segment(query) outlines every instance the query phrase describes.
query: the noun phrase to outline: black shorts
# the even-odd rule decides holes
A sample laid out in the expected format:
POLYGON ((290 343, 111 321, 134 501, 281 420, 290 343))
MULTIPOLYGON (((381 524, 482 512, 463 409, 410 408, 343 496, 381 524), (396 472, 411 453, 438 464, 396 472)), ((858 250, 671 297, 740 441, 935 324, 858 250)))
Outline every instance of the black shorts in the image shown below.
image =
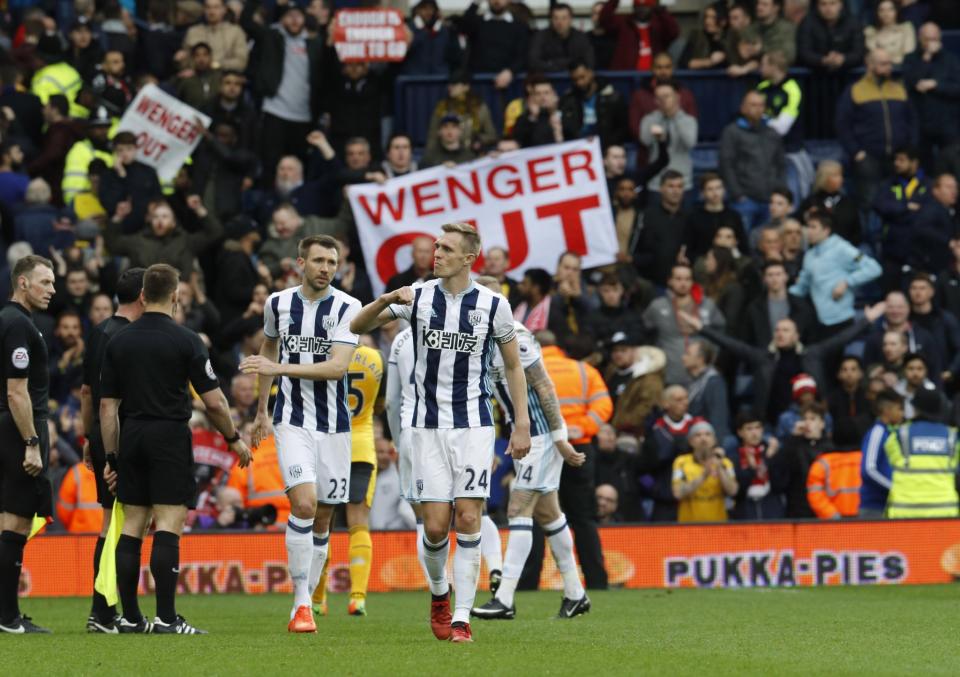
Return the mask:
POLYGON ((119 471, 117 500, 124 504, 142 506, 165 505, 182 505, 191 508, 195 505, 197 486, 195 478, 191 431, 186 422, 174 421, 125 419, 121 427, 120 444, 118 454, 119 471))
POLYGON ((24 437, 17 427, 12 415, 8 411, 0 414, 0 511, 31 519, 34 515, 49 516, 53 515, 52 487, 48 476, 49 466, 49 433, 46 419, 35 419, 34 423, 40 442, 41 455, 44 469, 40 476, 32 477, 23 468, 25 453, 24 437))
POLYGON ((352 462, 350 471, 349 494, 349 503, 358 504, 366 502, 374 467, 372 464, 363 462, 352 462))
POLYGON ((110 491, 106 482, 103 478, 104 470, 106 466, 105 450, 102 441, 101 435, 99 430, 94 430, 89 434, 88 438, 93 470, 96 479, 97 499, 101 506, 106 509, 111 509, 115 500, 115 496, 110 491))

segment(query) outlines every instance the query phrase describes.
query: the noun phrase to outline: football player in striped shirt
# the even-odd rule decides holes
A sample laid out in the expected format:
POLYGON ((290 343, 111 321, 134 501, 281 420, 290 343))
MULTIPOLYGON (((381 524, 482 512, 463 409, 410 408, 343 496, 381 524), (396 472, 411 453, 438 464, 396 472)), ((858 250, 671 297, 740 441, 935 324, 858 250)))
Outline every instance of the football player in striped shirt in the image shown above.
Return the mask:
MULTIPOLYGON (((564 460, 575 468, 581 466, 587 458, 568 442, 567 430, 555 389, 543 365, 540 347, 535 338, 521 323, 516 322, 520 358, 528 382, 528 405, 531 424, 531 451, 522 459, 513 461, 516 477, 508 505, 509 535, 501 581, 492 600, 472 610, 472 615, 486 619, 498 618, 511 619, 515 617, 514 594, 526 560, 531 550, 533 522, 535 518, 545 533, 564 583, 564 594, 558 618, 568 618, 588 612, 591 605, 580 580, 574 555, 574 544, 564 515, 560 508, 557 492, 564 460)), ((497 390, 497 397, 508 423, 514 419, 515 410, 505 380, 499 355, 495 355, 490 374, 497 390)), ((499 291, 500 284, 494 277, 482 276, 475 282, 499 291)))
POLYGON ((431 627, 437 639, 459 642, 473 642, 469 622, 480 571, 480 524, 483 502, 488 496, 495 437, 488 374, 496 343, 503 357, 505 377, 517 414, 508 449, 516 459, 524 457, 530 449, 530 423, 527 406, 527 389, 509 302, 502 296, 472 282, 469 273, 480 252, 480 237, 471 225, 463 223, 444 224, 434 250, 434 280, 385 294, 359 312, 350 328, 355 333, 366 333, 396 318, 409 320, 413 336, 415 400, 409 443, 414 497, 423 505, 425 558, 431 593, 431 627), (455 609, 451 618, 448 584, 445 567, 448 556, 450 519, 454 512, 457 546, 454 556, 455 609))
POLYGON ((294 632, 316 632, 311 606, 310 581, 318 581, 327 556, 331 516, 336 505, 348 502, 351 461, 351 414, 347 400, 348 386, 346 376, 359 337, 348 327, 361 306, 357 299, 330 286, 339 265, 339 244, 332 237, 320 235, 305 238, 299 242, 297 264, 302 270, 302 285, 272 294, 264 307, 264 342, 259 355, 246 357, 240 364, 241 371, 267 377, 260 379, 258 410, 252 433, 254 445, 269 435, 270 422, 267 407, 273 376, 281 377, 273 419, 278 458, 291 506, 285 537, 289 570, 294 589, 294 601, 287 630, 294 632))

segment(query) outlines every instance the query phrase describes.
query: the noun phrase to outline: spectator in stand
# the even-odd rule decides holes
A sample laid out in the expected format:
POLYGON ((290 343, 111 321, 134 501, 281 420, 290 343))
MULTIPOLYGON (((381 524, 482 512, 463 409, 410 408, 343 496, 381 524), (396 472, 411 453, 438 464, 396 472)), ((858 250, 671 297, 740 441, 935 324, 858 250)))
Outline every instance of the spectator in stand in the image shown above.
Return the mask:
MULTIPOLYGON (((220 312, 207 297, 198 275, 192 275, 189 281, 181 280, 179 287, 178 309, 182 314, 182 318, 177 322, 199 334, 202 338, 206 336, 205 343, 209 340, 211 336, 216 337, 221 324, 220 312)), ((261 320, 258 326, 262 327, 262 305, 261 303, 256 317, 261 320)), ((266 299, 266 293, 262 297, 266 299)))
POLYGON ((677 502, 671 488, 674 459, 690 451, 688 435, 694 424, 706 422, 691 415, 688 409, 689 402, 687 390, 682 385, 670 385, 662 392, 661 407, 662 415, 656 419, 646 432, 637 466, 638 472, 642 475, 641 482, 653 503, 650 519, 655 522, 671 522, 677 519, 677 502))
POLYGON ((102 160, 108 167, 112 166, 113 158, 108 134, 112 121, 105 108, 101 106, 90 113, 86 123, 86 137, 74 143, 68 152, 64 162, 62 188, 64 203, 69 206, 78 194, 90 191, 91 185, 89 175, 89 169, 92 162, 97 159, 102 160))
POLYGON ((828 413, 837 424, 839 430, 841 423, 853 425, 857 432, 857 440, 861 439, 871 425, 872 415, 865 385, 863 364, 857 356, 847 355, 841 359, 839 368, 837 372, 837 385, 830 393, 827 399, 828 413))
POLYGON ((906 57, 903 63, 904 81, 912 102, 917 111, 919 124, 919 143, 924 166, 932 168, 936 152, 957 142, 960 136, 960 61, 955 54, 943 49, 941 29, 936 24, 926 23, 920 29, 920 48, 906 57))
POLYGON ((52 95, 43 109, 43 118, 46 128, 40 152, 27 163, 27 171, 30 176, 44 179, 53 191, 51 203, 56 206, 63 206, 63 197, 61 185, 63 181, 64 163, 67 155, 72 146, 83 138, 82 127, 78 122, 69 118, 69 106, 66 98, 62 95, 52 95))
POLYGON ((726 191, 723 180, 718 173, 706 172, 699 178, 699 186, 702 203, 698 205, 688 220, 686 227, 685 254, 688 260, 695 261, 706 253, 720 228, 730 228, 734 233, 738 247, 745 248, 748 242, 740 214, 727 206, 725 201, 726 191))
POLYGON ((329 173, 336 176, 323 175, 313 180, 305 180, 303 163, 294 155, 283 156, 276 165, 272 190, 261 194, 257 202, 256 213, 258 221, 264 223, 268 221, 273 210, 280 204, 287 202, 294 205, 302 215, 331 216, 335 214, 341 203, 338 187, 330 183, 339 183, 343 172, 359 172, 359 177, 372 181, 378 178, 365 170, 371 162, 368 143, 362 139, 357 139, 354 144, 348 144, 345 152, 347 168, 343 168, 334 150, 321 131, 313 131, 307 138, 307 143, 323 150, 330 163, 329 173))
POLYGON ((771 191, 768 203, 768 221, 761 228, 752 230, 750 238, 752 247, 756 249, 761 236, 771 229, 779 231, 790 218, 794 211, 794 194, 784 186, 778 186, 771 191))
POLYGON ((91 24, 83 17, 78 17, 70 26, 66 37, 68 41, 66 60, 80 75, 84 82, 91 80, 103 58, 103 49, 99 41, 94 39, 91 24))
MULTIPOLYGON (((692 91, 675 80, 674 75, 674 64, 671 56, 665 52, 654 55, 652 70, 652 77, 642 82, 640 86, 635 89, 632 95, 629 108, 629 128, 631 137, 635 139, 639 138, 641 121, 645 116, 658 109, 655 93, 655 89, 658 83, 666 81, 674 82, 679 95, 680 107, 683 111, 694 118, 698 117, 697 105, 692 91)), ((642 157, 639 157, 638 164, 646 160, 642 157)))
POLYGON ((794 219, 788 219, 781 228, 782 242, 782 259, 792 279, 796 279, 799 275, 802 266, 806 251, 805 235, 799 222, 794 219))
POLYGON ((233 125, 239 136, 239 146, 247 150, 255 151, 258 116, 257 111, 245 99, 243 94, 246 79, 241 72, 230 70, 221 71, 219 91, 203 111, 211 118, 210 130, 214 128, 219 122, 227 122, 233 125))
POLYGON ((807 499, 807 481, 811 465, 819 455, 833 448, 826 433, 823 406, 813 402, 801 411, 802 418, 794 433, 784 441, 782 450, 769 460, 768 465, 772 477, 776 478, 774 483, 784 491, 786 500, 785 517, 789 519, 812 518, 814 514, 807 499))
POLYGON ((28 185, 23 206, 16 211, 13 224, 14 241, 27 241, 34 251, 49 252, 51 248, 64 250, 74 245, 75 237, 73 224, 63 212, 50 204, 52 197, 52 190, 43 179, 33 179, 28 185))
POLYGON ((592 71, 595 66, 593 50, 587 35, 573 27, 573 8, 564 2, 551 5, 549 12, 549 26, 535 33, 531 40, 527 67, 530 71, 545 73, 572 71, 575 64, 581 64, 592 71))
POLYGON ((802 271, 796 283, 789 288, 789 293, 804 297, 809 295, 816 310, 820 327, 819 336, 824 337, 853 323, 854 315, 854 289, 880 277, 882 270, 878 262, 864 254, 844 239, 832 233, 832 219, 827 215, 812 213, 807 218, 807 238, 810 248, 805 255, 802 271))
POLYGON ((728 326, 733 330, 740 327, 747 298, 747 294, 744 285, 740 282, 736 259, 731 248, 713 246, 703 258, 703 292, 705 297, 713 300, 728 326))
POLYGON ((680 106, 679 92, 675 83, 668 81, 659 81, 655 88, 657 110, 648 114, 641 120, 639 141, 647 148, 649 160, 654 161, 658 158, 658 144, 666 144, 670 157, 670 161, 666 168, 657 176, 651 177, 648 184, 649 190, 657 190, 665 173, 669 171, 678 172, 684 177, 684 190, 693 190, 693 166, 691 153, 697 143, 698 131, 698 122, 696 118, 684 112, 680 106))
POLYGON ((938 380, 951 389, 955 389, 955 385, 960 374, 960 321, 952 312, 941 308, 934 303, 936 278, 927 273, 918 270, 913 276, 909 285, 910 315, 911 325, 925 329, 932 338, 933 344, 930 348, 939 359, 941 371, 938 380))
POLYGON ((807 500, 816 517, 825 520, 835 520, 858 517, 861 481, 860 472, 862 457, 860 449, 861 435, 855 426, 846 423, 837 428, 830 448, 820 453, 811 465, 807 478, 807 500))
POLYGON ((916 32, 913 24, 907 21, 898 24, 897 5, 894 0, 880 0, 876 5, 874 24, 864 27, 865 46, 867 50, 871 52, 876 49, 882 49, 886 51, 895 65, 899 65, 904 62, 904 58, 916 50, 916 32))
POLYGON ((150 203, 163 197, 158 176, 154 168, 137 160, 137 138, 132 132, 122 131, 117 133, 113 140, 113 166, 100 175, 98 198, 108 214, 116 213, 118 203, 129 200, 131 207, 130 212, 121 224, 122 232, 126 234, 136 233, 143 228, 150 203))
POLYGON ((613 272, 607 272, 601 278, 597 286, 597 292, 600 302, 599 306, 590 313, 587 323, 593 335, 602 340, 612 337, 619 332, 637 341, 639 346, 643 343, 644 327, 642 320, 638 315, 627 303, 625 297, 625 289, 620 276, 613 272))
POLYGON ((792 401, 792 379, 801 373, 811 374, 815 383, 827 383, 826 363, 837 353, 841 351, 883 313, 886 304, 880 303, 864 309, 864 319, 820 342, 810 345, 802 345, 795 322, 788 318, 780 320, 775 328, 772 342, 767 346, 755 347, 733 338, 711 327, 706 327, 699 317, 682 310, 677 311, 678 318, 695 331, 748 364, 753 377, 753 410, 769 424, 775 424, 780 413, 787 409, 792 401))
POLYGON ((445 22, 436 0, 421 0, 412 7, 412 17, 407 24, 410 31, 406 57, 400 67, 400 72, 404 75, 432 75, 447 76, 461 66, 463 56, 457 35, 445 22))
POLYGON ((929 195, 929 199, 923 201, 919 211, 910 215, 912 223, 910 245, 911 265, 914 269, 931 270, 939 270, 948 266, 951 260, 949 245, 950 241, 960 228, 960 220, 957 213, 958 183, 955 175, 943 173, 935 177, 929 195))
POLYGON ((522 147, 528 147, 562 142, 564 139, 562 114, 559 108, 559 100, 552 84, 544 79, 533 84, 532 91, 528 99, 524 113, 516 121, 512 136, 522 147))
MULTIPOLYGON (((812 113, 811 120, 817 120, 820 129, 806 130, 815 137, 833 137, 835 133, 833 124, 837 107, 837 101, 846 84, 847 73, 860 66, 864 58, 864 37, 859 21, 844 7, 843 0, 815 0, 815 10, 809 13, 797 30, 797 65, 812 69, 815 75, 810 81, 808 96, 812 113)), ((840 134, 848 131, 838 126, 840 134)))
POLYGON ((70 113, 72 117, 85 117, 89 111, 76 101, 82 86, 82 80, 79 74, 65 59, 59 34, 49 34, 45 32, 37 41, 31 65, 35 67, 30 87, 30 92, 40 99, 41 104, 46 104, 51 95, 65 95, 70 105, 70 113))
POLYGON ((782 16, 782 0, 756 0, 756 7, 755 12, 756 20, 751 26, 761 40, 763 53, 768 54, 774 52, 783 53, 788 67, 793 64, 796 57, 796 26, 782 16))
POLYGON ((67 308, 58 316, 49 358, 50 398, 62 404, 68 396, 72 388, 81 381, 85 343, 83 337, 81 316, 74 308, 67 308))
POLYGON ((723 378, 714 366, 718 352, 713 345, 702 339, 693 339, 687 343, 682 358, 683 364, 689 375, 690 381, 688 389, 690 415, 704 419, 712 424, 719 440, 724 441, 730 433, 730 414, 727 395, 727 386, 723 378))
POLYGON ((409 174, 418 171, 419 167, 417 163, 413 158, 413 145, 411 137, 407 134, 402 132, 394 132, 387 141, 385 158, 381 164, 382 171, 386 178, 393 178, 409 174))
POLYGON ((212 205, 213 210, 219 220, 224 223, 242 211, 242 193, 253 186, 258 164, 256 155, 239 144, 239 131, 230 123, 222 120, 203 132, 203 141, 194 154, 193 175, 194 185, 198 193, 204 196, 205 203, 212 205))
MULTIPOLYGON (((267 238, 258 251, 258 260, 266 266, 272 278, 285 281, 296 273, 297 244, 303 238, 315 235, 337 235, 335 228, 336 222, 331 219, 324 219, 314 216, 302 216, 291 203, 281 203, 274 210, 267 228, 267 238)), ((284 282, 283 288, 290 286, 284 282)))
POLYGON ((609 485, 615 487, 622 499, 623 516, 626 521, 638 522, 644 519, 640 488, 636 474, 636 464, 638 447, 636 438, 629 435, 618 435, 613 426, 606 424, 601 426, 596 438, 597 453, 597 465, 595 479, 596 486, 609 485))
POLYGON ((626 140, 627 112, 625 103, 612 84, 597 79, 592 67, 581 61, 574 61, 569 68, 572 86, 560 99, 559 108, 562 117, 563 135, 565 139, 585 138, 598 135, 604 148, 621 144, 626 140))
POLYGON ((298 156, 305 153, 303 140, 311 130, 313 121, 319 117, 320 111, 324 43, 321 38, 308 36, 305 30, 304 10, 293 2, 279 6, 279 24, 267 26, 254 20, 254 14, 260 4, 254 0, 247 0, 239 22, 249 38, 253 39, 258 57, 252 69, 254 89, 263 97, 262 116, 259 129, 260 155, 263 168, 262 185, 269 188, 274 182, 274 169, 284 155, 298 156))
POLYGON ((380 435, 375 438, 377 465, 377 480, 370 510, 369 521, 369 529, 379 531, 416 529, 417 519, 408 501, 402 495, 405 488, 401 487, 398 466, 398 455, 392 442, 380 435))
POLYGON ((348 62, 342 64, 329 84, 323 88, 324 96, 321 108, 330 118, 328 137, 333 147, 339 152, 343 152, 348 141, 355 137, 363 138, 369 143, 373 153, 379 158, 383 147, 381 135, 384 101, 387 96, 387 89, 379 72, 371 70, 367 62, 348 62))
POLYGON ((117 210, 108 223, 104 234, 105 244, 114 256, 129 256, 132 266, 145 268, 155 263, 166 263, 178 269, 184 277, 193 270, 193 260, 220 239, 223 233, 223 226, 207 209, 199 196, 191 195, 187 204, 201 222, 201 231, 189 233, 179 227, 170 205, 164 201, 155 201, 147 216, 148 226, 136 234, 121 234, 121 224, 131 209, 129 201, 118 203, 117 210))
POLYGON ((110 317, 114 311, 112 297, 102 292, 93 296, 85 323, 86 332, 110 317))
POLYGON ((92 298, 92 293, 89 275, 86 270, 80 267, 69 267, 61 253, 54 258, 57 265, 55 286, 57 293, 55 299, 48 308, 48 313, 52 316, 58 316, 65 311, 71 311, 82 317, 87 314, 92 298))
POLYGON ((758 520, 781 519, 784 515, 784 499, 782 494, 773 490, 768 461, 776 455, 780 447, 778 439, 771 436, 764 440, 764 424, 761 418, 746 410, 737 415, 736 426, 739 446, 733 464, 736 479, 739 489, 732 518, 739 520, 758 520))
POLYGON ((912 147, 896 148, 893 154, 893 175, 878 187, 872 200, 872 208, 883 221, 884 233, 883 247, 884 281, 884 290, 901 289, 902 276, 905 269, 911 262, 913 247, 912 241, 915 235, 913 225, 915 217, 929 199, 929 186, 919 162, 918 152, 912 147))
POLYGON ((617 432, 642 435, 646 420, 660 402, 664 386, 663 371, 666 361, 665 353, 657 348, 637 346, 638 340, 619 330, 613 334, 610 340, 610 364, 607 369, 606 380, 614 405, 614 413, 611 422, 617 432))
POLYGON ((221 72, 215 67, 210 45, 201 41, 190 48, 190 60, 192 67, 181 71, 176 90, 177 97, 192 107, 202 110, 213 102, 219 92, 220 86, 221 72))
POLYGON ((721 136, 719 154, 719 170, 731 200, 731 207, 741 215, 744 226, 748 232, 766 221, 768 199, 773 188, 784 183, 786 169, 783 142, 775 130, 769 127, 764 120, 765 98, 760 92, 748 91, 743 97, 739 118, 725 128, 721 136))
POLYGON ((392 291, 406 286, 410 286, 418 282, 425 281, 433 278, 433 257, 434 243, 431 237, 421 236, 414 239, 411 244, 412 264, 408 269, 392 276, 387 282, 386 291, 392 291))
MULTIPOLYGON (((523 277, 516 288, 521 300, 520 304, 514 307, 514 320, 521 322, 530 332, 537 332, 547 329, 551 308, 551 292, 553 285, 553 279, 546 270, 538 268, 530 268, 525 271, 523 277)), ((430 254, 432 262, 432 241, 430 254)))
POLYGON ((652 302, 642 314, 647 332, 653 337, 656 346, 663 350, 667 357, 666 380, 668 384, 689 384, 690 377, 683 365, 682 356, 690 337, 705 324, 721 332, 726 326, 725 320, 712 300, 703 296, 699 287, 694 297, 692 270, 688 264, 674 264, 666 284, 666 293, 652 302), (693 325, 686 317, 693 317, 693 325))
POLYGON ((960 319, 960 230, 954 232, 949 244, 951 256, 950 264, 937 274, 937 300, 940 305, 960 319))
POLYGON ((786 153, 795 153, 801 150, 803 140, 802 127, 799 123, 803 98, 803 91, 796 79, 788 75, 789 63, 787 55, 782 51, 767 51, 762 57, 760 69, 763 80, 756 88, 766 96, 766 105, 765 114, 768 119, 768 125, 783 138, 786 153))
POLYGON ((494 84, 497 90, 505 90, 511 83, 517 74, 525 71, 528 47, 528 27, 522 22, 517 20, 509 9, 509 0, 488 0, 487 11, 481 16, 479 0, 473 0, 461 19, 459 24, 460 32, 466 37, 468 46, 468 68, 471 73, 490 73, 495 74, 494 84))
POLYGON ((256 222, 247 215, 242 214, 234 217, 225 225, 225 239, 217 255, 215 301, 216 306, 220 312, 223 324, 227 324, 243 314, 250 302, 255 286, 261 282, 269 282, 269 274, 262 263, 257 263, 254 254, 261 239, 256 222))
POLYGON ((741 67, 752 59, 752 55, 748 58, 743 58, 740 52, 739 47, 741 40, 746 39, 750 40, 755 39, 756 34, 752 27, 752 17, 750 8, 743 2, 738 1, 731 4, 728 11, 728 27, 725 44, 726 60, 728 65, 727 70, 728 75, 735 76, 742 74, 741 67))
POLYGON ((247 66, 249 53, 246 34, 239 26, 226 20, 227 16, 227 8, 224 0, 204 0, 204 22, 190 27, 185 34, 183 45, 184 50, 191 50, 197 44, 204 43, 210 47, 212 54, 213 68, 243 72, 247 66))
POLYGON ((812 193, 801 203, 799 213, 803 215, 814 209, 831 216, 834 224, 834 232, 855 246, 859 246, 863 240, 859 211, 853 199, 845 195, 843 188, 844 184, 843 166, 838 162, 833 160, 823 160, 818 164, 812 193))
POLYGON ((863 209, 871 204, 880 182, 890 166, 896 149, 915 145, 917 140, 917 121, 915 111, 909 100, 908 92, 902 83, 892 79, 892 62, 889 55, 881 48, 870 53, 866 60, 866 72, 860 80, 848 86, 839 100, 836 112, 837 135, 851 164, 858 198, 863 209))
POLYGON ((887 437, 884 448, 892 470, 891 483, 885 514, 888 518, 915 518, 956 517, 960 514, 956 484, 957 467, 960 462, 960 448, 957 444, 957 429, 941 423, 945 420, 939 410, 940 396, 936 391, 923 389, 914 397, 915 414, 912 421, 903 425, 898 432, 887 437))
POLYGON ((904 422, 904 404, 902 396, 892 389, 887 388, 876 395, 874 403, 877 418, 863 439, 861 446, 863 453, 861 467, 861 481, 859 517, 869 519, 880 519, 884 516, 892 473, 885 449, 886 440, 904 422))
POLYGON ((727 520, 726 499, 737 494, 738 486, 732 464, 718 445, 716 434, 710 423, 703 421, 691 426, 688 436, 692 453, 678 456, 673 464, 672 488, 673 494, 678 503, 677 521, 681 523, 688 522, 719 522, 727 520))
POLYGON ((738 31, 733 42, 733 55, 730 59, 731 63, 726 70, 727 75, 732 78, 742 77, 754 73, 759 69, 763 46, 762 40, 752 24, 747 30, 738 31))
MULTIPOLYGON (((871 330, 867 335, 864 350, 864 361, 867 365, 882 364, 885 369, 895 371, 899 376, 903 365, 902 361, 906 354, 912 352, 922 352, 935 358, 933 337, 922 327, 909 323, 909 306, 903 292, 895 291, 888 294, 886 298, 886 311, 884 316, 871 330)), ((941 368, 939 359, 936 368, 941 368)))
POLYGON ((584 292, 582 286, 582 256, 568 250, 559 256, 555 278, 555 292, 550 296, 548 327, 556 336, 591 335, 591 329, 588 325, 587 319, 592 307, 591 299, 584 292))
POLYGON ((679 60, 681 68, 695 70, 711 69, 720 68, 726 65, 727 57, 726 51, 727 37, 727 10, 724 2, 714 2, 704 7, 700 14, 700 24, 698 28, 692 31, 688 37, 686 46, 679 60))
POLYGON ((647 72, 652 68, 654 55, 665 52, 680 34, 679 26, 676 20, 667 9, 659 6, 658 0, 633 0, 633 12, 628 15, 616 14, 620 0, 607 0, 600 13, 599 22, 605 31, 616 36, 617 42, 610 68, 615 70, 647 72))
MULTIPOLYGON (((778 418, 773 434, 779 439, 785 439, 792 434, 798 434, 798 425, 802 419, 801 413, 804 408, 815 403, 822 403, 819 395, 817 383, 809 374, 801 373, 791 379, 792 400, 788 408, 782 412, 778 418)), ((828 435, 833 431, 833 419, 827 411, 824 415, 824 421, 828 435)))
POLYGON ((639 235, 635 240, 632 253, 632 259, 639 275, 658 285, 668 277, 686 239, 686 230, 690 215, 683 208, 684 176, 678 172, 669 169, 661 175, 659 199, 644 210, 642 217, 642 228, 639 235))
POLYGON ((605 30, 600 21, 600 17, 605 4, 603 0, 592 3, 591 12, 591 30, 588 35, 594 55, 596 68, 601 71, 609 70, 617 44, 617 36, 605 30))
POLYGON ((931 373, 928 367, 928 363, 923 355, 911 353, 904 357, 903 362, 902 377, 894 389, 904 397, 905 407, 905 414, 908 419, 915 419, 916 413, 914 403, 916 395, 921 391, 927 391, 935 393, 939 403, 937 410, 940 414, 941 420, 946 420, 950 412, 949 402, 943 393, 930 378, 931 373))
POLYGON ((609 145, 604 149, 604 169, 609 195, 613 196, 618 181, 625 176, 627 167, 627 155, 624 146, 615 144, 609 145))
POLYGON ((466 145, 463 136, 463 123, 457 115, 447 114, 441 119, 437 135, 437 143, 428 149, 424 154, 421 161, 421 165, 424 169, 438 165, 450 167, 475 159, 476 155, 473 149, 466 145))
POLYGON ((619 512, 619 492, 615 486, 608 484, 603 484, 596 487, 595 494, 597 508, 596 512, 597 524, 606 525, 622 522, 623 519, 619 512))
POLYGON ((508 250, 500 246, 495 246, 488 249, 484 256, 484 267, 483 274, 495 278, 500 284, 501 292, 510 302, 513 308, 519 303, 518 282, 506 274, 510 269, 510 259, 508 250))
POLYGON ((24 160, 24 154, 19 143, 8 141, 0 144, 0 201, 9 206, 18 205, 24 201, 28 185, 30 180, 28 175, 20 171, 24 160))

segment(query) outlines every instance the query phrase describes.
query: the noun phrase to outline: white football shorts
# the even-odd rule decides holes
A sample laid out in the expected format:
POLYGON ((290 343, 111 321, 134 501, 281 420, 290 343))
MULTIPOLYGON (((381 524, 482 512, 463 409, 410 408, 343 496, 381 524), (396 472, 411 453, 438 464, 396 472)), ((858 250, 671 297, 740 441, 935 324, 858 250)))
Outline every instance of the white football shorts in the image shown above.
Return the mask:
POLYGON ((549 433, 531 437, 531 447, 529 453, 522 459, 513 461, 516 477, 513 488, 517 490, 535 491, 543 494, 558 490, 563 466, 563 460, 549 433))
POLYGON ((492 474, 491 468, 494 456, 495 430, 493 426, 473 428, 449 429, 412 428, 409 441, 412 461, 412 497, 415 502, 449 502, 459 498, 472 498, 485 499, 489 497, 492 474))
POLYGON ((285 485, 285 491, 302 484, 313 483, 316 487, 318 503, 335 504, 347 503, 349 499, 349 483, 351 464, 351 432, 326 433, 280 423, 275 425, 275 431, 278 460, 285 485))

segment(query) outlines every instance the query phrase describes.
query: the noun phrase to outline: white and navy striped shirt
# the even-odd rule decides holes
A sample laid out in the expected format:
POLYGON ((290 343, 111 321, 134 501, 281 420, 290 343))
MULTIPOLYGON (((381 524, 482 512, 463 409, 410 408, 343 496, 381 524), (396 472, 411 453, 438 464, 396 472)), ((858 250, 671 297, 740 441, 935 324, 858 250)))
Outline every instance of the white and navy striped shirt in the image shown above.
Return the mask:
MULTIPOLYGON (((508 387, 502 355, 497 351, 493 358, 490 374, 495 384, 497 392, 497 397, 508 423, 513 423, 515 419, 515 410, 508 387)), ((540 361, 542 356, 540 347, 533 335, 521 322, 515 322, 519 356, 524 370, 540 361)), ((537 392, 528 382, 527 394, 530 425, 530 435, 533 437, 550 433, 550 429, 537 392)))
POLYGON ((415 356, 412 339, 413 337, 412 330, 408 327, 396 335, 391 345, 388 361, 388 367, 394 366, 399 374, 401 398, 399 412, 400 430, 412 427, 413 414, 416 398, 414 383, 415 356))
POLYGON ((503 296, 473 283, 462 293, 454 295, 444 291, 440 280, 431 280, 414 287, 415 296, 412 305, 394 305, 390 307, 393 316, 410 322, 413 334, 415 398, 412 427, 435 429, 451 429, 485 427, 494 425, 490 399, 491 393, 489 370, 494 351, 493 342, 507 343, 515 339, 516 332, 509 303, 503 296))
MULTIPOLYGON (((298 286, 272 294, 267 301, 264 312, 264 332, 267 337, 280 340, 280 364, 312 364, 326 361, 330 356, 333 344, 338 343, 357 346, 358 336, 350 331, 349 326, 361 306, 357 299, 331 286, 327 295, 313 302, 304 298, 298 286)), ((282 376, 274 410, 274 424, 284 423, 297 427, 328 433, 350 432, 351 418, 347 402, 346 378, 328 381, 293 378, 282 376)))

